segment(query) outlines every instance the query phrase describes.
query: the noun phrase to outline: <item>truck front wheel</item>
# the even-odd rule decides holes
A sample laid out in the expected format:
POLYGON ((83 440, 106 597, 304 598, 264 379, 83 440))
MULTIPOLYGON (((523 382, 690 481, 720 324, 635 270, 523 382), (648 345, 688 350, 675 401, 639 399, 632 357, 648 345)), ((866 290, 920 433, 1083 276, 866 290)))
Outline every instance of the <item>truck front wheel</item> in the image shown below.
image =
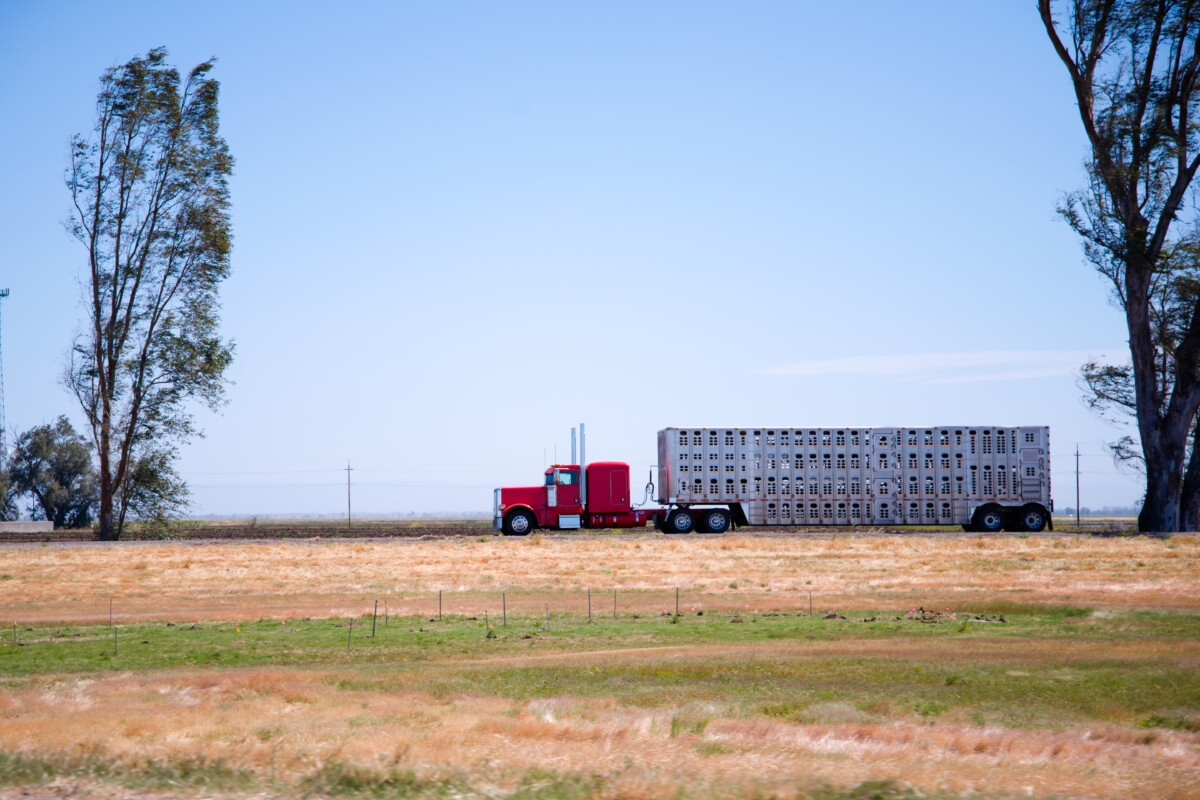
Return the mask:
POLYGON ((536 521, 533 516, 529 511, 522 509, 516 509, 509 512, 504 519, 503 528, 505 535, 513 535, 522 536, 528 534, 536 525, 536 521))
POLYGON ((691 512, 686 509, 677 509, 668 516, 667 523, 667 533, 687 533, 691 532, 694 526, 694 519, 691 512))

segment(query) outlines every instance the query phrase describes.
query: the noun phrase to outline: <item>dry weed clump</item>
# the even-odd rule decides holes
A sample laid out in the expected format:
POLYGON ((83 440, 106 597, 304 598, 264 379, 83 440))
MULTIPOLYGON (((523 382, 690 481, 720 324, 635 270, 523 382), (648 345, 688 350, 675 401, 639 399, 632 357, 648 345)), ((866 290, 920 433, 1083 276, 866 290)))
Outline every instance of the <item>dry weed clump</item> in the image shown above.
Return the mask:
POLYGON ((641 602, 639 595, 662 594, 642 607, 664 602, 677 585, 705 609, 804 608, 811 590, 820 608, 885 608, 911 601, 956 607, 1006 600, 1032 604, 1066 604, 1102 608, 1200 609, 1200 537, 1183 535, 1166 541, 1148 538, 940 538, 918 535, 889 538, 842 536, 825 540, 735 536, 706 539, 530 537, 526 539, 349 542, 321 541, 256 543, 23 546, 0 549, 0 603, 25 619, 105 620, 110 596, 123 619, 241 619, 263 615, 329 616, 362 613, 373 598, 384 597, 396 613, 430 613, 439 589, 465 598, 508 593, 514 613, 534 613, 545 602, 568 602, 576 612, 585 589, 622 592, 629 602, 641 602))
POLYGON ((1024 730, 973 727, 957 723, 920 724, 898 720, 804 723, 740 716, 731 709, 706 704, 648 710, 597 699, 562 697, 521 701, 470 695, 439 697, 413 691, 345 687, 365 685, 354 672, 290 670, 232 670, 31 681, 25 687, 0 689, 0 750, 34 754, 101 753, 120 764, 189 758, 223 762, 269 780, 295 782, 333 764, 372 770, 410 769, 420 775, 487 774, 488 765, 610 775, 634 796, 655 795, 668 787, 754 786, 786 797, 813 779, 844 787, 886 775, 929 791, 1052 794, 1093 798, 1143 796, 1200 797, 1200 734, 1158 730, 1151 736, 1101 724, 1090 729, 1024 730))

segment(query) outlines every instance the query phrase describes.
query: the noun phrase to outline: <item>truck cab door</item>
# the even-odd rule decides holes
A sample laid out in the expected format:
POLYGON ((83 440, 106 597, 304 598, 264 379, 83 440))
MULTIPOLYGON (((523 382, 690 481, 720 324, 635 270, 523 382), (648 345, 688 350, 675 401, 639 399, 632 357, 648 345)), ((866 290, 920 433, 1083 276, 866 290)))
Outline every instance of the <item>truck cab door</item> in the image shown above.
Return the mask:
POLYGON ((546 486, 547 496, 547 506, 562 514, 570 514, 579 513, 581 509, 580 498, 579 473, 578 469, 555 469, 546 486))

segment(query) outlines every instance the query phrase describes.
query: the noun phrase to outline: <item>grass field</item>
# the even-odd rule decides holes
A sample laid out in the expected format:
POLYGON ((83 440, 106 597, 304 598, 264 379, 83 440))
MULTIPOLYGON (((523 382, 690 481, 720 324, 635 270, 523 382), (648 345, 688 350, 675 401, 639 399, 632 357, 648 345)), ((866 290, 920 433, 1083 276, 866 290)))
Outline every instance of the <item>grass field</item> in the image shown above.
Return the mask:
POLYGON ((995 796, 999 797, 1200 798, 1200 538, 1005 537, 839 537, 821 539, 613 537, 412 541, 14 546, 0 550, 0 603, 15 626, 0 638, 0 785, 40 793, 81 795, 611 798, 995 796), (116 636, 107 621, 112 599, 116 636))

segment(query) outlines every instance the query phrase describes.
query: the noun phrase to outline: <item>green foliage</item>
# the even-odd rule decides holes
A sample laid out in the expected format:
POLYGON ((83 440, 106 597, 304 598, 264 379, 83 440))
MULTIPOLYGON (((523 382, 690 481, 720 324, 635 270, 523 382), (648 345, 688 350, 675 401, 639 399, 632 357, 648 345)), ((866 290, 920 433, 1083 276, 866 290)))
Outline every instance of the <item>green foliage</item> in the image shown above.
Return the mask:
POLYGON ((2 462, 2 456, 0 456, 0 521, 9 521, 18 519, 19 513, 16 503, 17 494, 13 486, 8 466, 2 462))
POLYGON ((73 137, 66 181, 74 204, 67 228, 85 247, 87 254, 86 296, 87 324, 76 340, 64 378, 88 418, 99 461, 99 518, 101 539, 118 538, 128 515, 161 521, 177 513, 187 501, 181 480, 171 467, 178 444, 198 433, 191 410, 196 400, 214 409, 223 402, 226 372, 234 347, 220 338, 218 288, 229 273, 231 241, 228 181, 234 162, 218 130, 218 83, 209 76, 214 61, 202 62, 184 78, 166 63, 167 50, 159 48, 103 73, 92 135, 73 137))
POLYGON ((187 508, 190 495, 190 490, 174 468, 175 452, 173 448, 147 447, 134 461, 128 471, 123 496, 127 503, 129 513, 138 519, 147 522, 155 532, 164 533, 168 522, 179 518, 187 508))
POLYGON ((7 470, 13 495, 32 497, 31 512, 40 513, 44 519, 53 521, 56 527, 76 528, 90 526, 97 499, 97 485, 89 444, 78 434, 65 416, 60 416, 53 425, 40 425, 18 436, 7 470))

